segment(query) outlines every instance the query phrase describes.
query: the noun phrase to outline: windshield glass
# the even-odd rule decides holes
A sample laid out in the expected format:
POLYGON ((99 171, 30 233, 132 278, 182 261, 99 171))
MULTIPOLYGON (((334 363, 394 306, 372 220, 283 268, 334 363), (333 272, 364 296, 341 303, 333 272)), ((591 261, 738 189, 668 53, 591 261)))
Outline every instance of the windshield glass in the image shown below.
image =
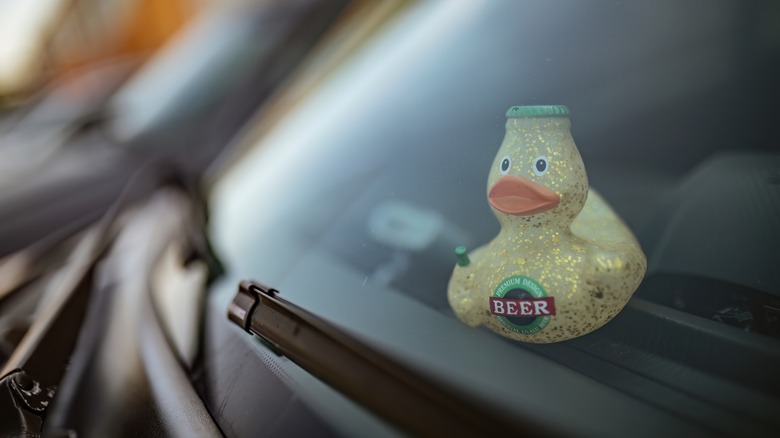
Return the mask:
MULTIPOLYGON (((722 424, 752 424, 753 413, 690 381, 715 377, 759 393, 780 389, 769 369, 777 358, 776 296, 780 281, 771 261, 780 259, 780 244, 777 176, 780 172, 778 110, 774 102, 780 37, 768 17, 778 15, 773 3, 664 2, 660 3, 571 2, 567 4, 508 2, 429 2, 373 13, 375 26, 369 33, 344 26, 296 78, 272 108, 263 108, 243 142, 244 150, 217 178, 212 195, 212 238, 229 271, 222 284, 227 300, 240 279, 255 279, 276 288, 314 311, 416 362, 430 365, 461 384, 490 389, 510 401, 517 389, 502 385, 500 378, 513 372, 473 357, 445 365, 440 360, 458 349, 498 361, 551 360, 664 409, 680 409, 670 397, 645 393, 629 380, 642 375, 654 389, 678 391, 683 400, 700 400, 715 412, 738 412, 722 424), (455 246, 481 247, 501 230, 487 200, 488 177, 505 134, 506 112, 512 105, 566 104, 570 112, 571 133, 587 170, 587 178, 634 233, 648 257, 648 273, 633 300, 613 322, 587 336, 549 347, 512 342, 458 322, 447 301, 447 286, 456 263, 455 246), (718 349, 725 345, 752 352, 720 363, 718 349), (685 355, 701 330, 713 347, 685 355), (690 380, 666 371, 661 364, 682 363, 690 380), (481 367, 489 376, 468 374, 466 366, 481 367), (651 338, 647 326, 659 331, 651 338)), ((759 409, 760 422, 771 423, 776 398, 759 409)))
MULTIPOLYGON (((476 6, 430 4, 404 9, 377 36, 366 43, 300 105, 287 112, 226 177, 217 199, 242 200, 241 211, 263 211, 263 218, 253 218, 247 225, 216 227, 218 236, 258 245, 255 236, 277 215, 287 223, 294 217, 296 232, 308 247, 319 246, 365 274, 368 282, 388 285, 435 306, 448 307, 441 291, 454 262, 454 246, 482 244, 499 232, 485 196, 487 174, 504 134, 505 110, 513 104, 565 103, 573 113, 571 130, 587 168, 590 185, 603 193, 648 249, 656 244, 643 240, 644 232, 661 213, 663 198, 695 167, 721 152, 775 150, 779 131, 771 120, 778 114, 763 93, 773 88, 762 63, 770 64, 769 52, 738 62, 742 43, 758 49, 767 31, 749 20, 760 20, 757 9, 736 7, 703 8, 696 26, 672 20, 676 6, 634 5, 600 9, 587 5, 559 8, 499 3, 476 6), (278 182, 269 195, 257 189, 264 178, 278 182), (664 30, 655 23, 671 21, 664 30), (767 81, 747 81, 748 76, 767 81)), ((224 213, 231 221, 253 216, 224 213)), ((767 290, 758 279, 747 286, 767 290)), ((773 170, 770 164, 763 169, 769 176, 773 170)), ((218 215, 231 204, 219 205, 218 215)), ((292 223, 280 228, 293 231, 292 223)))

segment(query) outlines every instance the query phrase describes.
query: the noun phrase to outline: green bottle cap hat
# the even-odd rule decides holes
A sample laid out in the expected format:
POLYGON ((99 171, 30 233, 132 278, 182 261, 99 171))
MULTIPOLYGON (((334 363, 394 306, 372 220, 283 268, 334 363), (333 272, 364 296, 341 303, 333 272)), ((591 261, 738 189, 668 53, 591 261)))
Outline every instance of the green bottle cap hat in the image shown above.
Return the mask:
POLYGON ((553 117, 569 117, 569 111, 567 107, 562 105, 538 105, 536 106, 512 106, 506 113, 506 118, 530 118, 553 117))

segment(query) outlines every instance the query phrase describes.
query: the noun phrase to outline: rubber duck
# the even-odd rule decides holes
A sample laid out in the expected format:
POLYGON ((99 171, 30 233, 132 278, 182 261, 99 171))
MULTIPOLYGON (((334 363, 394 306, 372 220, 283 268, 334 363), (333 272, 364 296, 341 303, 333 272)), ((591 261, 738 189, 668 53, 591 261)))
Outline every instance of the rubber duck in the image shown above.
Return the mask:
POLYGON ((469 253, 464 247, 456 248, 457 263, 448 284, 448 300, 458 319, 472 327, 482 325, 508 338, 531 343, 551 343, 582 336, 603 326, 623 308, 639 285, 646 271, 646 257, 631 231, 598 193, 589 187, 585 167, 570 132, 569 111, 564 105, 548 106, 513 106, 507 112, 506 133, 489 173, 487 191, 488 202, 502 229, 493 240, 469 253))

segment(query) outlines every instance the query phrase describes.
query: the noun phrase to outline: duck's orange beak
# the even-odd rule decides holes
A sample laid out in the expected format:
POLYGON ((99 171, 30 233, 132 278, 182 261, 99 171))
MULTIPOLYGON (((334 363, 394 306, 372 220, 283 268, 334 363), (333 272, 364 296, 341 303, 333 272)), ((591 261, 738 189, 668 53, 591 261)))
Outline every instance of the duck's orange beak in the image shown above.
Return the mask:
POLYGON ((556 193, 542 185, 527 178, 514 176, 504 176, 498 180, 490 190, 488 196, 490 204, 496 209, 506 214, 524 216, 540 213, 557 207, 561 199, 556 193))

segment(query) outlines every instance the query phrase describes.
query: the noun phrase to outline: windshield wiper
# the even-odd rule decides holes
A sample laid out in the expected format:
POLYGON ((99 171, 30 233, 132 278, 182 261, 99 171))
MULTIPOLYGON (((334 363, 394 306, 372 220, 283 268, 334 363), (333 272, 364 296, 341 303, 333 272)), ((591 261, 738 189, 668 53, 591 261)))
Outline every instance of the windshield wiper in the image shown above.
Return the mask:
POLYGON ((419 436, 490 436, 509 433, 511 437, 539 433, 539 425, 504 415, 493 406, 488 406, 420 371, 416 370, 369 346, 343 330, 298 306, 280 297, 277 290, 257 283, 240 282, 238 292, 228 308, 229 319, 250 333, 258 335, 275 349, 309 372, 356 401, 405 430, 419 436))

